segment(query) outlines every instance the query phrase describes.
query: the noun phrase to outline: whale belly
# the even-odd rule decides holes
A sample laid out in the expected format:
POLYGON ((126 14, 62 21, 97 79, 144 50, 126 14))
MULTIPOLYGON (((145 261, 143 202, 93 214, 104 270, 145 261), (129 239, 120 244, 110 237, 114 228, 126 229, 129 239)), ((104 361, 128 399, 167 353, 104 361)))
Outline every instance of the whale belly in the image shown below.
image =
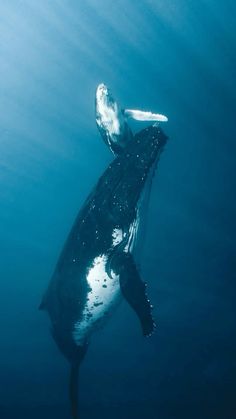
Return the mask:
POLYGON ((90 269, 88 271, 86 279, 88 284, 89 290, 85 307, 79 320, 74 324, 73 336, 74 340, 77 345, 82 345, 87 342, 90 335, 107 317, 113 307, 119 302, 121 294, 119 280, 119 275, 116 275, 112 270, 109 277, 106 271, 107 255, 99 255, 94 259, 90 269))

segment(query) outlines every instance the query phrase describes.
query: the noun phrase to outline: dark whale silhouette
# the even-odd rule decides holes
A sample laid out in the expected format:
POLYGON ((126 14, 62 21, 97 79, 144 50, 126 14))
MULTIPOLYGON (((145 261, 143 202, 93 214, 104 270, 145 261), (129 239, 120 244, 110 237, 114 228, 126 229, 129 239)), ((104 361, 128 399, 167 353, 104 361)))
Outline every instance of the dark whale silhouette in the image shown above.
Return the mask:
POLYGON ((138 316, 144 336, 150 335, 153 331, 155 326, 151 311, 151 306, 146 294, 145 284, 141 279, 132 254, 134 247, 140 220, 140 214, 139 209, 145 184, 150 174, 154 169, 165 144, 167 137, 159 126, 153 125, 136 133, 105 171, 86 200, 77 217, 60 256, 50 283, 41 303, 40 308, 47 311, 51 320, 53 337, 61 351, 71 364, 70 393, 73 419, 78 417, 77 401, 78 393, 78 374, 79 366, 86 352, 91 333, 107 318, 123 296, 138 316))

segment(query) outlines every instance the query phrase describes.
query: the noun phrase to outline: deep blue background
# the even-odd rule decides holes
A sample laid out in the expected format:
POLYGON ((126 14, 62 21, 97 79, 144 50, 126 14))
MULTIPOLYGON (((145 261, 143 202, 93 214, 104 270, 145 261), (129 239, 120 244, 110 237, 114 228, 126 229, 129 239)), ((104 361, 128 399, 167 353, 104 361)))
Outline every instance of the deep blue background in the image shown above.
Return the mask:
MULTIPOLYGON (((235 100, 236 1, 232 0, 217 2, 213 0, 83 0, 50 0, 30 1, 2 0, 0 4, 0 316, 0 419, 68 418, 67 384, 68 366, 51 339, 47 315, 37 310, 41 297, 48 283, 64 241, 79 208, 92 187, 112 157, 102 141, 96 128, 94 114, 94 94, 97 83, 105 81, 123 106, 150 110, 167 114, 170 122, 164 128, 170 139, 161 158, 157 175, 154 180, 148 219, 146 242, 141 260, 143 277, 148 283, 149 294, 154 305, 158 328, 156 334, 149 340, 142 338, 137 318, 124 302, 107 326, 93 337, 90 349, 81 369, 81 399, 83 418, 96 418, 219 419, 235 419, 236 361, 235 265, 236 155, 235 100)), ((135 124, 134 129, 141 129, 143 125, 135 124)))

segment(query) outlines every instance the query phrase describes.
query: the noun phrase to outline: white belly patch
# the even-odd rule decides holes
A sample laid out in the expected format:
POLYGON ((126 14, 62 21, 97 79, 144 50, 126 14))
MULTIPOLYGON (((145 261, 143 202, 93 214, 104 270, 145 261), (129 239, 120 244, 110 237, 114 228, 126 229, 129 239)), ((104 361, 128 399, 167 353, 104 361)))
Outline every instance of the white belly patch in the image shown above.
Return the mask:
POLYGON ((90 291, 89 291, 86 305, 83 311, 81 319, 75 324, 73 332, 73 337, 77 345, 83 345, 96 325, 109 313, 111 307, 118 301, 120 294, 119 276, 112 271, 110 277, 106 271, 107 255, 100 255, 95 258, 92 265, 87 274, 87 281, 90 291))

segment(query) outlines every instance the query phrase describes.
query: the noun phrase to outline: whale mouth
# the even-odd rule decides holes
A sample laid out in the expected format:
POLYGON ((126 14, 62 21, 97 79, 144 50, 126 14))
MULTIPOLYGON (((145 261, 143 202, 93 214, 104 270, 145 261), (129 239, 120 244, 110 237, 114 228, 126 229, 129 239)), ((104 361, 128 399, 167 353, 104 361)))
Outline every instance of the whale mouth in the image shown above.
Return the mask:
POLYGON ((118 115, 118 105, 113 96, 109 88, 103 83, 102 83, 98 85, 96 92, 96 112, 101 115, 102 118, 103 116, 104 111, 106 113, 105 114, 111 110, 114 112, 115 111, 118 115))
MULTIPOLYGON (((120 111, 118 105, 114 99, 109 89, 105 84, 101 83, 97 88, 96 93, 96 121, 100 129, 104 130, 104 136, 107 137, 112 138, 113 136, 119 136, 121 129, 121 118, 120 111)), ((113 139, 114 142, 115 137, 113 139)))
POLYGON ((106 99, 109 95, 109 90, 107 86, 103 83, 102 83, 98 85, 96 92, 96 100, 97 102, 101 102, 101 101, 106 99))

